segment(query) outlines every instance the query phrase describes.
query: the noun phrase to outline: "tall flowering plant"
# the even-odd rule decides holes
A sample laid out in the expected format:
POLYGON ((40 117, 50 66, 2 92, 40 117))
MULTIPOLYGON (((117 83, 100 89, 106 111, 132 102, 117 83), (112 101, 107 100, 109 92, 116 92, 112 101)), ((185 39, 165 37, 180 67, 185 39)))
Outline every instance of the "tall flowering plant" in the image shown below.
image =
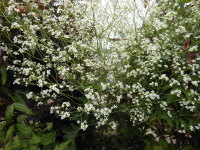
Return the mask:
POLYGON ((146 8, 146 15, 140 17, 140 26, 134 21, 134 17, 138 12, 136 2, 130 0, 124 3, 120 3, 116 0, 109 3, 111 8, 110 12, 101 9, 101 1, 32 1, 28 0, 22 1, 18 1, 10 0, 2 19, 1 28, 2 39, 1 48, 7 55, 3 57, 9 64, 6 69, 13 71, 15 79, 13 84, 18 84, 25 87, 34 87, 27 94, 27 99, 36 100, 38 107, 45 105, 50 106, 50 112, 55 114, 62 119, 66 119, 74 121, 79 124, 81 129, 86 130, 89 125, 95 125, 97 129, 102 126, 109 126, 115 131, 120 125, 120 120, 117 116, 120 112, 128 117, 133 126, 144 123, 153 125, 153 129, 160 127, 163 122, 165 125, 165 129, 181 133, 198 130, 200 128, 199 117, 199 106, 200 96, 198 87, 200 82, 199 77, 200 72, 199 67, 199 25, 200 1, 190 1, 186 2, 181 0, 171 1, 162 0, 154 3, 150 6, 146 8), (133 23, 128 25, 127 20, 133 23))

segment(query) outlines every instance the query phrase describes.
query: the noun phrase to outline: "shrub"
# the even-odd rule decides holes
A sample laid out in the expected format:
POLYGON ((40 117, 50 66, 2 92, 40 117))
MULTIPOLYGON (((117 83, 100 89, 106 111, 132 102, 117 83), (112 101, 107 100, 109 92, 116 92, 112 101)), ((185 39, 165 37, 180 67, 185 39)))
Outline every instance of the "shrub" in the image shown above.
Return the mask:
POLYGON ((46 106, 50 109, 50 113, 58 117, 62 120, 68 121, 73 124, 78 124, 83 131, 94 127, 93 132, 96 130, 111 130, 115 131, 119 134, 127 131, 120 130, 126 123, 146 132, 151 129, 157 135, 167 140, 167 136, 169 136, 172 144, 174 138, 177 145, 184 145, 184 141, 188 142, 188 137, 190 136, 200 128, 199 119, 199 102, 200 98, 198 84, 199 86, 199 25, 200 1, 185 1, 181 0, 171 1, 162 0, 152 5, 146 18, 141 17, 142 23, 137 26, 135 21, 131 24, 127 24, 126 19, 131 19, 123 17, 137 11, 131 12, 131 7, 137 8, 133 1, 127 1, 128 6, 116 1, 110 3, 112 11, 108 13, 98 7, 99 2, 77 2, 47 1, 43 2, 35 1, 14 1, 10 0, 3 15, 1 27, 2 41, 1 47, 7 55, 3 57, 8 63, 7 69, 14 73, 14 80, 13 84, 19 84, 23 89, 27 87, 28 91, 26 97, 37 104, 36 109, 41 110, 46 106), (180 135, 184 135, 184 139, 178 140, 180 135))

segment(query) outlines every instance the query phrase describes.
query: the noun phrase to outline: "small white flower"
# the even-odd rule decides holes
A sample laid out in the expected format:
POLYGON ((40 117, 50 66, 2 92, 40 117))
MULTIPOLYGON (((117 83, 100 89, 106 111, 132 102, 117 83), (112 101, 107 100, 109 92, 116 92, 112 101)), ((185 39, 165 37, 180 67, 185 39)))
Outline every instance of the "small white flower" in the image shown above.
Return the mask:
POLYGON ((20 78, 19 78, 15 79, 16 80, 12 83, 14 84, 16 84, 20 85, 20 78))
POLYGON ((95 109, 93 105, 91 104, 84 104, 84 109, 88 115, 90 111, 94 111, 95 109))
POLYGON ((88 127, 87 122, 85 121, 83 122, 81 122, 81 127, 80 127, 84 132, 88 127))
POLYGON ((33 96, 33 92, 28 92, 30 93, 26 94, 27 99, 31 99, 33 96))
POLYGON ((122 98, 122 95, 118 96, 117 97, 117 101, 119 104, 122 98))
POLYGON ((161 79, 165 79, 167 81, 170 79, 165 75, 167 74, 163 74, 158 78, 161 79))

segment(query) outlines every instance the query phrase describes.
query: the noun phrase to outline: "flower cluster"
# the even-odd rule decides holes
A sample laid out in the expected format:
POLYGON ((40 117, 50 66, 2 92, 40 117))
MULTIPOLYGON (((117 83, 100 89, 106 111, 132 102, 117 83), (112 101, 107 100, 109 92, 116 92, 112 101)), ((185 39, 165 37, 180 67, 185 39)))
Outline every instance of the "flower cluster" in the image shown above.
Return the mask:
MULTIPOLYGON (((113 3, 110 12, 104 11, 105 7, 100 7, 100 1, 94 2, 49 1, 35 2, 27 0, 18 2, 10 0, 4 16, 9 20, 9 24, 3 19, 0 32, 5 36, 0 48, 4 50, 7 55, 4 57, 9 63, 7 69, 13 71, 15 79, 14 84, 37 87, 38 90, 30 92, 26 95, 28 99, 34 99, 41 105, 45 104, 50 98, 54 101, 62 96, 66 99, 59 104, 50 103, 51 107, 50 112, 58 115, 63 119, 74 119, 81 127, 81 129, 86 130, 89 124, 95 122, 96 127, 110 124, 114 130, 117 126, 115 120, 111 123, 111 118, 116 112, 121 112, 129 116, 131 122, 135 125, 139 123, 147 121, 155 114, 159 113, 164 115, 169 118, 178 117, 188 114, 199 113, 200 91, 198 87, 200 82, 199 75, 200 77, 200 52, 198 42, 199 34, 196 30, 200 21, 199 15, 200 11, 200 1, 193 1, 184 5, 179 4, 179 0, 171 1, 162 0, 146 8, 149 9, 147 17, 141 16, 142 21, 141 25, 131 24, 126 24, 126 16, 124 19, 122 12, 124 10, 130 21, 134 21, 135 12, 130 11, 135 7, 134 0, 129 0, 127 4, 113 3), (88 119, 88 117, 93 116, 95 121, 88 119), (187 9, 183 14, 177 12, 187 9)), ((193 124, 186 124, 188 130, 199 129, 199 125, 197 121, 193 124)), ((180 124, 180 133, 182 128, 180 124)))

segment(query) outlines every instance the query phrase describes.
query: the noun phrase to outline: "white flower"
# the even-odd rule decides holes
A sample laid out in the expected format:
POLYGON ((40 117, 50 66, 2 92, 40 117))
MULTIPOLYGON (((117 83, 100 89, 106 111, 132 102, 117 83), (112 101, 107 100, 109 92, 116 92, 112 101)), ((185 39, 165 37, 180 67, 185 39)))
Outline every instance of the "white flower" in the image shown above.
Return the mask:
POLYGON ((33 92, 28 92, 30 93, 26 94, 27 99, 31 99, 33 96, 33 92))
POLYGON ((59 89, 58 89, 56 84, 52 85, 49 87, 49 88, 58 93, 59 95, 60 91, 59 89))
POLYGON ((180 91, 182 90, 177 89, 176 89, 172 91, 171 90, 171 94, 176 94, 179 98, 182 92, 180 91))
POLYGON ((192 126, 189 127, 191 131, 194 131, 194 127, 192 126))
POLYGON ((101 84, 102 90, 106 90, 106 86, 107 88, 106 84, 102 83, 101 84))
POLYGON ((12 22, 11 29, 14 28, 20 28, 21 26, 19 23, 15 22, 13 24, 12 22))
POLYGON ((66 118, 69 118, 70 117, 70 113, 65 111, 65 112, 60 113, 61 119, 62 120, 66 118))
POLYGON ((112 130, 116 130, 118 125, 119 124, 113 121, 112 120, 109 124, 112 129, 112 130))
POLYGON ((167 111, 167 115, 170 117, 172 117, 172 116, 170 111, 167 111))
POLYGON ((117 101, 119 104, 122 98, 122 95, 118 96, 117 97, 117 101))
POLYGON ((158 78, 161 79, 165 79, 167 81, 170 79, 165 75, 167 74, 163 74, 158 78))
POLYGON ((16 80, 12 83, 15 84, 19 84, 20 86, 20 78, 19 78, 15 79, 16 80))
POLYGON ((86 59, 84 60, 86 64, 86 66, 93 66, 94 64, 90 59, 86 59))
POLYGON ((84 109, 87 114, 89 114, 90 111, 94 111, 95 109, 93 105, 91 104, 84 104, 84 109))
POLYGON ((69 107, 71 104, 68 102, 63 102, 61 107, 69 107))
POLYGON ((197 81, 193 81, 191 82, 194 86, 198 86, 198 82, 197 81))
POLYGON ((162 110, 166 110, 167 108, 167 102, 163 101, 161 102, 160 103, 160 107, 164 109, 162 110))
POLYGON ((81 127, 80 127, 84 132, 88 127, 87 122, 85 121, 83 122, 81 122, 81 127))

